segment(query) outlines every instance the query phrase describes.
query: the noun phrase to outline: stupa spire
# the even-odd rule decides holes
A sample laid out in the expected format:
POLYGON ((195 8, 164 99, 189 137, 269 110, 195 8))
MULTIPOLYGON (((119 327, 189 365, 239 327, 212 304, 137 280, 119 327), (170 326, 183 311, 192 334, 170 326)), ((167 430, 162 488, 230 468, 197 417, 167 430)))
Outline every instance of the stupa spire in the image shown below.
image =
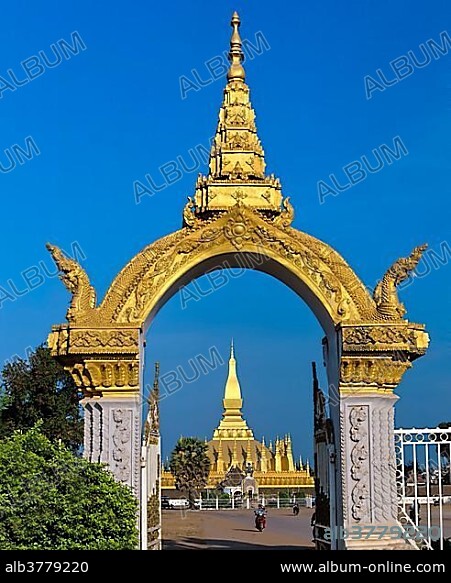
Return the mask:
POLYGON ((225 410, 229 408, 233 409, 237 408, 241 410, 242 404, 241 390, 236 370, 236 360, 234 354, 234 347, 232 339, 230 350, 229 367, 228 376, 226 384, 223 403, 225 410))
POLYGON ((248 427, 246 422, 242 416, 242 410, 243 402, 241 394, 241 389, 237 374, 236 363, 233 340, 232 339, 230 350, 228 373, 224 394, 223 403, 224 408, 223 417, 218 428, 214 431, 214 438, 219 439, 219 437, 224 438, 254 439, 253 433, 248 427))

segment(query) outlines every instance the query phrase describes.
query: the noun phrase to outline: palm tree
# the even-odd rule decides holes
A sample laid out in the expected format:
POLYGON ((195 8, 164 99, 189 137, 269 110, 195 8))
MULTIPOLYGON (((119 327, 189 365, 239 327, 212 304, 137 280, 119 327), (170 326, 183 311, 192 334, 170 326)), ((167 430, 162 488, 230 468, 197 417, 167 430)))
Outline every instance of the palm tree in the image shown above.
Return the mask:
POLYGON ((199 497, 201 491, 207 484, 210 467, 210 461, 207 454, 208 445, 196 437, 181 437, 178 441, 171 455, 170 462, 170 469, 175 479, 175 483, 176 489, 185 494, 189 502, 190 508, 194 508, 195 499, 199 497))

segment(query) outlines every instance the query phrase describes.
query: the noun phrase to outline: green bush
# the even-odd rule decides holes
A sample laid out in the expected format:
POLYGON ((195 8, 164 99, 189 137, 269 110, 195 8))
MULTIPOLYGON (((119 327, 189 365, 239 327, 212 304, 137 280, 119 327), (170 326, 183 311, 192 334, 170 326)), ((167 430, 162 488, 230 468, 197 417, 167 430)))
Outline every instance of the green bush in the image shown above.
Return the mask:
POLYGON ((128 487, 115 481, 114 477, 103 465, 91 463, 84 459, 76 456, 65 446, 53 443, 36 427, 24 433, 15 432, 12 436, 0 441, 0 549, 5 550, 78 550, 135 549, 138 543, 138 537, 136 525, 137 500, 128 487))

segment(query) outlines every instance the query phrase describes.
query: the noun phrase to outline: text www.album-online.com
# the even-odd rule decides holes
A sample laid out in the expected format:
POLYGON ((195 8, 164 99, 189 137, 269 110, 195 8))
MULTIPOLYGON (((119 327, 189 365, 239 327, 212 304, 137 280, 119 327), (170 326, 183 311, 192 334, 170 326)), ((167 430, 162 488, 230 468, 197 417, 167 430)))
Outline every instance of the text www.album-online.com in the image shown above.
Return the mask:
POLYGON ((397 563, 392 561, 388 561, 381 563, 371 563, 368 565, 362 565, 358 563, 337 563, 333 561, 325 561, 327 562, 317 564, 307 563, 280 563, 282 573, 336 573, 340 572, 349 573, 363 573, 367 572, 374 573, 436 573, 445 573, 446 569, 444 563, 422 563, 415 565, 407 563, 397 563))

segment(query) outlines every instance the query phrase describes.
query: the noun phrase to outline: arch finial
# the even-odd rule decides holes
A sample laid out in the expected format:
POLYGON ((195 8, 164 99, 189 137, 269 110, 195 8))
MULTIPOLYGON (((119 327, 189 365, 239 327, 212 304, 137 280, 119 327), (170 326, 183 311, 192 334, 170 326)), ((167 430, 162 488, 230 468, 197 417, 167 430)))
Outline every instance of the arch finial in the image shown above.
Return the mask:
POLYGON ((244 54, 242 50, 242 41, 239 33, 240 19, 238 13, 235 11, 232 16, 231 23, 233 30, 230 42, 230 49, 229 56, 230 66, 227 74, 227 78, 229 81, 238 79, 244 81, 245 79, 245 72, 242 64, 244 60, 244 54))

